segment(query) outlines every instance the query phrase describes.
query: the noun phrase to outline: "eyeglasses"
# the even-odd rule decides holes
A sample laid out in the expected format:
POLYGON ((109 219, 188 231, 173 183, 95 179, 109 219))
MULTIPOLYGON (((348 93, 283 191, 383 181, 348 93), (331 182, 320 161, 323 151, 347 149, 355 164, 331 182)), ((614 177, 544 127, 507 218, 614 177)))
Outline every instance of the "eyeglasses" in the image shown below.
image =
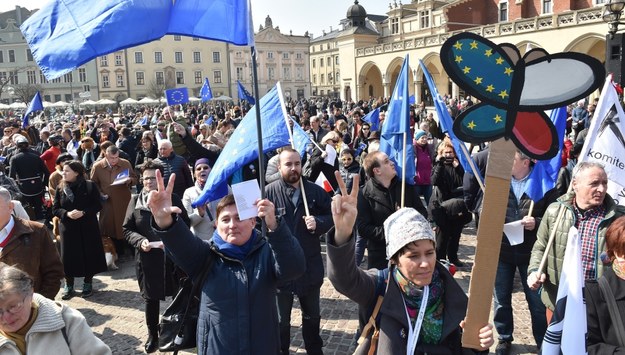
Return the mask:
POLYGON ((18 313, 22 310, 25 301, 28 296, 27 294, 22 300, 22 301, 10 307, 6 310, 4 310, 0 309, 0 318, 2 318, 7 312, 10 314, 14 315, 18 313))
POLYGON ((197 171, 208 170, 211 168, 208 166, 199 166, 194 169, 197 171))
POLYGON ((148 176, 141 178, 145 181, 155 181, 156 179, 156 177, 146 177, 148 176))

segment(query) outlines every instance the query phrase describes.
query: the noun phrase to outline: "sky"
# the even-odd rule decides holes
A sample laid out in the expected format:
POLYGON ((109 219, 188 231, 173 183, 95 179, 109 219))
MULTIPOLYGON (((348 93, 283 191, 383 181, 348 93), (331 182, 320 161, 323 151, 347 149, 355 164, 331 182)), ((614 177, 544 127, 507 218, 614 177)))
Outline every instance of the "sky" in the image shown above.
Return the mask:
MULTIPOLYGON (((264 25, 266 16, 270 15, 274 27, 280 27, 281 32, 287 34, 292 30, 294 35, 303 35, 307 31, 316 37, 322 34, 322 30, 329 32, 331 27, 336 30, 339 26, 339 21, 345 17, 348 8, 354 4, 353 0, 293 0, 289 1, 277 0, 252 0, 252 9, 254 25, 254 30, 258 31, 259 25, 264 25)), ((13 10, 17 4, 28 9, 40 8, 50 0, 0 0, 0 12, 13 10)), ((385 15, 389 4, 389 0, 359 0, 359 4, 365 8, 368 14, 385 15)), ((84 0, 88 1, 99 1, 97 0, 84 0)))

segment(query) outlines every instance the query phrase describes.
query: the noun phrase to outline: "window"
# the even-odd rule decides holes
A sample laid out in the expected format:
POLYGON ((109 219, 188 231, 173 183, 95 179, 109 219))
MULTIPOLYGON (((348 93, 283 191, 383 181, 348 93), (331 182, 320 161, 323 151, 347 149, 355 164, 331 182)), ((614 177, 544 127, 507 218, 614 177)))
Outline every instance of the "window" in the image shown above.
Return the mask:
POLYGON ((324 67, 324 58, 320 58, 319 62, 320 66, 319 64, 320 67, 324 67))
POLYGON ((302 60, 302 53, 298 53, 300 52, 296 53, 296 59, 300 60, 301 58, 302 60))
POLYGON ((213 83, 217 84, 218 83, 222 83, 222 74, 221 70, 214 70, 213 73, 213 83))
POLYGON ((51 96, 49 95, 44 95, 44 101, 49 101, 47 102, 51 101, 51 96))
POLYGON ((499 21, 501 22, 508 21, 508 12, 507 14, 508 8, 508 4, 506 0, 505 2, 501 2, 499 5, 499 21))
POLYGON ((194 80, 195 84, 201 84, 203 83, 202 78, 202 72, 200 71, 195 71, 194 74, 194 80))
POLYGON ((199 38, 197 37, 192 37, 192 40, 195 41, 199 41, 199 38))
POLYGON ((313 74, 313 84, 316 84, 317 82, 317 78, 316 74, 313 74))
POLYGON ((0 63, 4 63, 4 59, 3 54, 4 53, 1 49, 0 52, 0 63))
POLYGON ((103 67, 107 67, 108 65, 108 59, 107 55, 105 55, 100 57, 100 66, 103 67))
POLYGON ((393 18, 390 20, 391 34, 398 34, 399 32, 399 19, 397 18, 393 18))
POLYGON ((179 35, 174 35, 173 38, 174 36, 174 41, 181 41, 181 36, 179 35))
POLYGON ((553 4, 551 0, 543 0, 543 14, 547 14, 552 13, 552 4, 553 4))
POLYGON ((26 55, 27 61, 32 62, 33 60, 32 51, 28 48, 26 51, 26 55))
POLYGON ((54 97, 55 102, 61 101, 62 97, 60 94, 55 94, 54 97))
POLYGON ((316 66, 316 59, 312 59, 312 68, 315 68, 316 66))
POLYGON ((235 56, 236 58, 240 58, 242 57, 242 53, 241 51, 237 51, 236 53, 235 51, 235 56))
POLYGON ((108 73, 102 73, 101 77, 102 85, 105 88, 109 88, 110 86, 109 77, 108 73))
POLYGON ((267 53, 267 57, 268 59, 272 59, 274 58, 273 54, 274 53, 270 51, 268 52, 267 53))
POLYGON ((303 72, 302 67, 296 67, 296 80, 302 80, 303 75, 302 74, 303 72))
POLYGON ((53 83, 61 83, 61 78, 60 77, 58 78, 54 79, 50 82, 53 83))
POLYGON ((175 52, 175 63, 183 63, 183 53, 181 52, 175 52))
MULTIPOLYGON (((13 71, 11 72, 10 73, 10 83, 14 85, 18 85, 19 84, 19 80, 18 73, 17 71, 13 71)), ((59 80, 58 82, 60 83, 60 78, 57 79, 59 80)))
POLYGON ((220 57, 220 52, 213 52, 213 63, 219 63, 221 62, 220 57))
POLYGON ((156 83, 158 85, 164 85, 164 73, 162 72, 157 72, 155 73, 156 83))
POLYGON ((286 80, 290 80, 291 78, 291 72, 290 67, 283 67, 283 78, 286 80))
POLYGON ((201 52, 195 51, 197 52, 193 52, 193 62, 196 63, 201 63, 201 52))
POLYGON ((240 80, 239 81, 243 80, 243 76, 244 70, 243 72, 243 67, 236 67, 236 80, 240 80))
POLYGON ((0 83, 4 84, 8 80, 7 77, 7 72, 0 72, 0 83))
POLYGON ((145 73, 143 72, 136 72, 136 85, 145 85, 145 73))
POLYGON ((340 78, 339 72, 337 71, 335 75, 335 80, 338 82, 340 78))
POLYGON ((66 74, 63 76, 64 80, 63 78, 64 83, 72 83, 73 81, 73 76, 71 72, 66 74))
POLYGON ((142 52, 135 52, 135 63, 139 64, 142 63, 143 63, 143 56, 142 52))
POLYGON ((13 63, 13 62, 17 61, 15 59, 15 52, 14 50, 10 50, 8 51, 9 55, 9 62, 13 63))
POLYGON ((28 84, 36 84, 36 71, 34 70, 30 70, 28 71, 27 72, 27 80, 28 84))
POLYGON ((80 68, 78 69, 79 77, 79 81, 81 82, 85 82, 87 81, 86 70, 85 68, 80 68))
POLYGON ((73 99, 71 94, 65 94, 65 101, 70 103, 74 100, 73 99))
POLYGON ((155 63, 163 63, 163 61, 162 52, 154 52, 154 57, 155 63))
POLYGON ((339 65, 339 56, 336 56, 335 59, 335 65, 339 65))
POLYGON ((176 83, 179 84, 184 84, 184 72, 179 71, 177 72, 176 73, 176 83))
POLYGON ((420 11, 420 28, 429 28, 430 26, 430 10, 420 11))
POLYGON ((83 91, 88 92, 90 91, 90 85, 83 85, 83 91))
POLYGON ((283 52, 283 59, 289 59, 289 53, 287 52, 283 52))
POLYGON ((122 66, 122 55, 120 54, 115 54, 115 66, 122 66))
POLYGON ((275 77, 275 68, 271 67, 269 67, 268 70, 268 78, 269 80, 273 80, 275 77))
POLYGON ((123 73, 117 73, 116 76, 116 83, 117 87, 124 87, 124 77, 123 73))
MULTIPOLYGON (((40 83, 46 83, 48 82, 43 73, 40 69, 39 72, 40 83)), ((0 77, 0 81, 1 83, 1 79, 0 77)), ((45 100, 48 101, 50 100, 45 100)))
POLYGON ((325 78, 324 74, 321 74, 320 77, 320 84, 324 84, 325 82, 324 78, 325 80, 325 78))

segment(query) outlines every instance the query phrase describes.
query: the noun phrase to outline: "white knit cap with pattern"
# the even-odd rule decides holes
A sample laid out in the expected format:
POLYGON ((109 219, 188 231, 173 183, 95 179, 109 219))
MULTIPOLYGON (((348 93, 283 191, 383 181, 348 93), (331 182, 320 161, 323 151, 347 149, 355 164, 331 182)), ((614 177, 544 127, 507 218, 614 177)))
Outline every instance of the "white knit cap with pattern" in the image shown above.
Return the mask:
POLYGON ((428 221, 419 213, 413 208, 401 208, 389 216, 384 223, 384 230, 386 242, 386 256, 389 260, 401 249, 406 245, 413 242, 426 239, 431 241, 436 245, 435 235, 428 221))

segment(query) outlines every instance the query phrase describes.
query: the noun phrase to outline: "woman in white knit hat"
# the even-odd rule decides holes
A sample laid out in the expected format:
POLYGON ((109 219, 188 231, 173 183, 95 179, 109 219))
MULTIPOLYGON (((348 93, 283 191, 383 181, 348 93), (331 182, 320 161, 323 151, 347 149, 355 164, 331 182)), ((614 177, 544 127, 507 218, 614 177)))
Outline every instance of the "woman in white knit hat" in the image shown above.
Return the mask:
POLYGON ((488 353, 488 348, 494 343, 492 325, 486 324, 479 330, 480 349, 462 348, 461 335, 467 304, 467 296, 444 266, 437 262, 435 249, 436 239, 428 221, 413 208, 402 208, 388 217, 384 224, 386 240, 386 255, 390 263, 388 269, 363 271, 354 265, 354 224, 357 213, 358 176, 354 176, 352 192, 348 194, 344 183, 337 174, 341 194, 334 197, 332 203, 332 213, 336 228, 327 235, 328 277, 338 291, 367 309, 377 309, 376 326, 379 331, 376 339, 365 329, 362 334, 366 337, 354 354, 366 354, 373 347, 377 354, 471 354, 488 353), (384 295, 381 304, 376 305, 377 297, 384 295))

